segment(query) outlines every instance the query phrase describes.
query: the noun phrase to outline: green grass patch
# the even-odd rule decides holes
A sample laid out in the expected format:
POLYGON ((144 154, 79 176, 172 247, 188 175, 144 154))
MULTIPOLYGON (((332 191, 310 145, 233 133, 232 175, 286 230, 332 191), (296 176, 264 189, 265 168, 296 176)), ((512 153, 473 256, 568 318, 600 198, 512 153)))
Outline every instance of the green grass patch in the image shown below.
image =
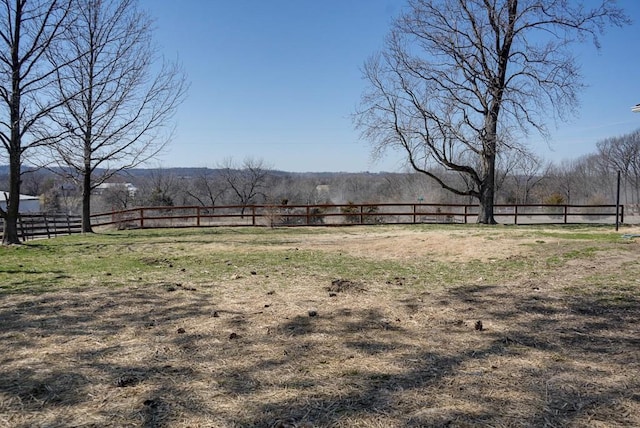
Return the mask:
MULTIPOLYGON (((462 285, 476 281, 494 283, 507 282, 524 272, 553 271, 571 260, 593 259, 600 252, 628 247, 629 240, 620 240, 620 235, 590 229, 489 227, 473 225, 418 225, 404 227, 390 226, 327 228, 203 228, 120 231, 87 235, 77 235, 31 242, 20 246, 0 247, 0 292, 24 292, 90 286, 124 286, 132 284, 183 282, 195 284, 211 284, 226 281, 231 277, 247 277, 253 275, 284 284, 296 278, 326 282, 339 277, 366 283, 396 284, 421 289, 462 285), (328 248, 300 245, 314 239, 335 236, 365 236, 370 233, 395 233, 408 230, 420 233, 458 231, 463 230, 469 234, 453 234, 464 245, 464 236, 483 237, 488 241, 509 239, 512 245, 522 245, 517 239, 536 239, 535 243, 527 244, 534 252, 526 257, 492 258, 488 260, 472 259, 459 261, 441 260, 425 255, 408 259, 396 259, 367 254, 359 256, 340 251, 339 247, 328 248)), ((634 282, 628 275, 625 283, 634 282)))

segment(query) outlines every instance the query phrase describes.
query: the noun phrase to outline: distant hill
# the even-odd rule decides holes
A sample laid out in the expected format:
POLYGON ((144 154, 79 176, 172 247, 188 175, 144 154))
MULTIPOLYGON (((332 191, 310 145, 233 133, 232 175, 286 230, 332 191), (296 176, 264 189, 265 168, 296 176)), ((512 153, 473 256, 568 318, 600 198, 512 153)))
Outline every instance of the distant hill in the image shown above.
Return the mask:
MULTIPOLYGON (((222 169, 199 167, 180 167, 170 168, 136 168, 124 171, 119 174, 121 176, 128 176, 138 178, 142 178, 154 175, 171 175, 179 177, 196 177, 206 175, 214 174, 222 169)), ((399 173, 379 172, 381 173, 361 172, 293 172, 278 170, 270 170, 271 174, 277 176, 307 177, 322 178, 330 178, 338 176, 359 175, 368 175, 372 176, 381 175, 395 175, 399 173)), ((0 165, 0 178, 9 174, 9 165, 0 165)), ((23 166, 23 170, 29 170, 30 166, 23 166)), ((98 169, 95 174, 99 175, 101 171, 98 169)), ((58 168, 53 168, 54 171, 58 168)))

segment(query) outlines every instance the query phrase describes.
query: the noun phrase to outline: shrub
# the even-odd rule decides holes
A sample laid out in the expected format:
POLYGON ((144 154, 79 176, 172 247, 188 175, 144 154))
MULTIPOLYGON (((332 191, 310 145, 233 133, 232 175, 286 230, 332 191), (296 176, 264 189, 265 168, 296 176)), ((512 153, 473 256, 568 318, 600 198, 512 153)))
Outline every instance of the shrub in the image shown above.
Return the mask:
POLYGON ((360 212, 358 207, 353 202, 349 201, 347 206, 341 207, 341 213, 345 215, 345 219, 347 223, 356 224, 360 223, 360 212))
POLYGON ((543 203, 545 204, 552 205, 563 205, 565 204, 565 200, 564 196, 559 193, 553 193, 544 199, 543 203))
POLYGON ((348 206, 341 207, 341 213, 345 215, 345 219, 347 223, 356 224, 360 224, 361 220, 365 224, 374 224, 382 222, 382 217, 374 215, 379 212, 379 206, 367 206, 361 211, 360 207, 352 202, 348 202, 348 206))
POLYGON ((279 207, 274 205, 267 205, 263 215, 266 220, 267 226, 272 228, 279 224, 283 224, 283 218, 279 207))
POLYGON ((311 224, 324 224, 324 214, 325 210, 321 208, 317 207, 310 209, 310 215, 309 222, 311 224))
POLYGON ((371 215, 379 212, 379 207, 377 206, 367 206, 364 212, 370 215, 364 216, 364 223, 369 224, 374 224, 381 223, 384 221, 383 220, 382 216, 371 215))
POLYGON ((550 218, 558 220, 563 218, 563 209, 559 206, 565 204, 565 200, 564 196, 558 193, 553 193, 544 199, 543 203, 549 205, 556 205, 559 207, 545 207, 544 210, 549 214, 550 218))

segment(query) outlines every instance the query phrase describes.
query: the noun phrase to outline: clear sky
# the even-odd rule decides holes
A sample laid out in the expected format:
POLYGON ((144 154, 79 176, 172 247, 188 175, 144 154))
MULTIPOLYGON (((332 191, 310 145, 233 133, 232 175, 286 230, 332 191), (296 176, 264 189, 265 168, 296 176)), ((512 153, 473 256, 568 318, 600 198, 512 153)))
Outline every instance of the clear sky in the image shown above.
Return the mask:
MULTIPOLYGON (((361 77, 361 66, 367 58, 381 48, 391 22, 406 2, 400 0, 141 0, 141 5, 156 21, 155 40, 162 54, 182 62, 191 85, 188 96, 176 115, 177 128, 172 143, 154 166, 171 167, 214 167, 229 157, 239 162, 248 157, 264 160, 271 168, 289 171, 399 171, 403 165, 400 157, 392 154, 377 162, 371 161, 369 145, 360 140, 351 119, 365 84, 361 77)), ((640 128, 640 113, 631 113, 631 107, 640 102, 640 0, 619 0, 635 23, 623 29, 610 28, 601 40, 600 52, 589 43, 579 50, 584 80, 588 87, 581 96, 580 116, 570 122, 560 123, 549 146, 533 135, 529 144, 546 159, 557 161, 595 152, 595 143, 605 138, 624 134, 640 128)))

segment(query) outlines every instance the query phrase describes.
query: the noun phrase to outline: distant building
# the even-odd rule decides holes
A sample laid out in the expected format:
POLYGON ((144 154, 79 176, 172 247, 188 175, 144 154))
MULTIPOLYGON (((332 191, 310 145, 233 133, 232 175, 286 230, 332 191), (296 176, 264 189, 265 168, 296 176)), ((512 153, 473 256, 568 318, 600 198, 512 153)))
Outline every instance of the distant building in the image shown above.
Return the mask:
MULTIPOLYGON (((20 195, 19 212, 22 213, 30 213, 41 212, 40 198, 37 196, 24 195, 20 195)), ((0 206, 3 210, 7 210, 7 201, 6 196, 9 192, 1 191, 0 189, 0 206)))
POLYGON ((109 190, 121 189, 123 188, 128 191, 129 196, 134 197, 138 189, 131 183, 102 183, 96 187, 95 192, 98 195, 103 193, 104 191, 109 190))

